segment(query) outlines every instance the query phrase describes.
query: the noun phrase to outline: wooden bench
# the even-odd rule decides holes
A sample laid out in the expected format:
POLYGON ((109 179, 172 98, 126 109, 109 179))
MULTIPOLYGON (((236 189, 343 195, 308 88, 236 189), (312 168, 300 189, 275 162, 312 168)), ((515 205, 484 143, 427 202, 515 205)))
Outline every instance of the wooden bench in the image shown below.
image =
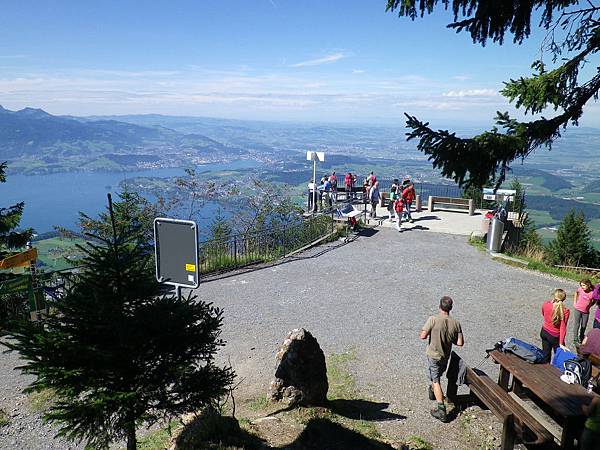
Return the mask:
POLYGON ((442 204, 448 206, 452 208, 460 207, 460 208, 464 207, 468 208, 469 215, 472 216, 475 214, 475 204, 473 199, 466 199, 460 198, 446 197, 432 196, 430 195, 428 199, 428 206, 429 212, 433 212, 435 204, 442 204))
POLYGON ((561 371, 549 364, 531 364, 510 353, 505 353, 497 350, 493 350, 488 353, 494 362, 500 364, 498 384, 506 391, 534 417, 551 432, 560 443, 561 448, 568 449, 576 449, 575 441, 580 437, 586 418, 582 408, 591 403, 596 394, 589 394, 584 387, 576 384, 567 384, 560 379, 561 371))
POLYGON ((554 436, 513 397, 481 370, 467 368, 466 380, 472 393, 492 412, 503 421, 503 428, 501 446, 502 450, 514 448, 516 438, 526 445, 539 445, 548 444, 554 441, 554 436))

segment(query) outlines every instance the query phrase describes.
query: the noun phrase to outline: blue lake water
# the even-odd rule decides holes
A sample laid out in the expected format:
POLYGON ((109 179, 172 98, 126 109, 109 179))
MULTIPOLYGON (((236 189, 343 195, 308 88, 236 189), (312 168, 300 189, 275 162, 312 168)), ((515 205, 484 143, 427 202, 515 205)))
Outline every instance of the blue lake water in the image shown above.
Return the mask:
MULTIPOLYGON (((21 201, 25 201, 25 208, 21 223, 22 228, 33 227, 37 233, 51 232, 56 224, 76 230, 79 210, 93 217, 107 206, 107 193, 116 194, 119 190, 119 184, 124 180, 135 177, 158 177, 165 178, 183 175, 185 170, 178 168, 171 168, 124 172, 99 172, 59 173, 44 175, 29 175, 8 174, 6 183, 0 183, 0 207, 6 207, 21 201)), ((228 163, 220 163, 197 166, 198 172, 249 168, 256 167, 261 163, 251 160, 241 160, 228 163)), ((217 203, 207 202, 202 213, 202 217, 209 218, 214 214, 219 206, 217 203)), ((199 224, 201 230, 207 228, 199 224)))

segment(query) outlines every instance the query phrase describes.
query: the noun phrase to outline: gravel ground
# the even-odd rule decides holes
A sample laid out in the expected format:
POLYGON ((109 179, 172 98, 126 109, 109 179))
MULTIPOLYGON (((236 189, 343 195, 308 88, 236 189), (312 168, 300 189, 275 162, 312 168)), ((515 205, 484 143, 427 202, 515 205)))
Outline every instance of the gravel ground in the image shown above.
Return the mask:
POLYGON ((562 287, 572 292, 576 284, 494 262, 484 253, 469 245, 465 237, 417 231, 399 233, 391 229, 380 229, 371 237, 361 237, 348 245, 328 244, 278 266, 207 282, 197 292, 204 300, 212 300, 226 311, 223 336, 228 342, 221 356, 230 360, 243 382, 240 391, 265 393, 272 375, 277 347, 290 329, 304 326, 317 338, 326 354, 354 350, 358 358, 352 369, 361 391, 373 401, 389 402, 393 412, 406 416, 406 420, 381 423, 384 434, 401 440, 416 434, 434 443, 436 448, 470 448, 459 420, 445 425, 430 417, 427 396, 425 345, 418 338, 419 331, 429 315, 437 312, 439 297, 449 294, 455 301, 454 315, 462 322, 466 345, 457 352, 471 365, 479 367, 496 377, 496 368, 487 360, 483 361, 484 351, 500 339, 513 335, 539 345, 540 306, 555 287, 562 287))
MULTIPOLYGON (((540 306, 554 288, 561 287, 572 293, 575 284, 494 262, 487 255, 468 245, 465 237, 419 231, 400 232, 390 229, 379 229, 371 237, 360 237, 350 244, 333 243, 318 247, 275 266, 218 277, 203 283, 196 293, 203 299, 211 301, 225 310, 223 336, 228 343, 219 356, 222 361, 229 361, 242 381, 237 396, 241 398, 264 394, 272 377, 276 351, 288 331, 300 327, 306 328, 317 338, 326 354, 353 351, 357 357, 351 369, 365 398, 380 402, 389 402, 389 409, 407 419, 380 423, 381 431, 390 438, 403 440, 412 435, 419 435, 443 450, 472 447, 462 419, 445 425, 430 417, 426 389, 425 345, 417 338, 421 327, 429 315, 437 312, 437 304, 441 295, 451 295, 455 301, 454 314, 462 323, 466 344, 458 353, 473 366, 478 366, 495 377, 496 370, 488 360, 482 362, 484 351, 500 339, 512 335, 539 344, 540 306)), ((5 354, 0 357, 0 407, 12 416, 10 425, 0 428, 0 449, 69 449, 66 443, 50 439, 54 432, 29 410, 26 398, 19 392, 29 381, 13 369, 18 363, 17 355, 5 354)))
MULTIPOLYGON (((33 380, 32 376, 23 375, 17 370, 12 370, 21 364, 18 354, 13 352, 0 354, 0 408, 7 413, 9 421, 8 425, 0 428, 0 450, 28 450, 47 449, 66 450, 78 448, 84 449, 84 446, 76 446, 69 442, 59 439, 52 439, 57 432, 51 426, 42 422, 40 415, 32 410, 30 401, 27 395, 23 394, 22 390, 33 380)), ((5 350, 4 346, 0 350, 5 350)))

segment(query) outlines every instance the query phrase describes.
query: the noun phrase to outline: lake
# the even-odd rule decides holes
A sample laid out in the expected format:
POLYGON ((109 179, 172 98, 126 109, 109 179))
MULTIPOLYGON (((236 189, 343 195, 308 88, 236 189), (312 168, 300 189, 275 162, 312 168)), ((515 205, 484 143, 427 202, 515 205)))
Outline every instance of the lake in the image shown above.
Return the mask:
MULTIPOLYGON (((33 227, 37 233, 53 231, 55 224, 76 230, 78 219, 78 211, 84 212, 93 217, 107 207, 107 193, 116 194, 119 190, 119 185, 123 180, 136 177, 155 177, 166 178, 184 175, 183 167, 123 172, 91 172, 59 173, 44 175, 32 175, 8 174, 6 183, 0 183, 0 207, 6 207, 21 201, 26 203, 20 226, 24 228, 33 227)), ((240 160, 227 163, 219 163, 196 166, 197 172, 242 169, 258 167, 261 163, 251 160, 240 160)), ((219 206, 214 202, 206 202, 202 215, 208 219, 214 214, 219 206)), ((200 224, 200 231, 207 229, 200 224)))

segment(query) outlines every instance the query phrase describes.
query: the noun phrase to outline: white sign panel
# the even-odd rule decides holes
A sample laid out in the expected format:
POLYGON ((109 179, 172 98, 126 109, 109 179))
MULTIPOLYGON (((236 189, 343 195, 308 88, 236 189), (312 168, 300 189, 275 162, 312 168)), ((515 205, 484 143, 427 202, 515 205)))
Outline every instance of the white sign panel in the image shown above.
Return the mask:
POLYGON ((324 156, 324 152, 319 152, 307 151, 307 160, 314 161, 318 161, 323 162, 325 158, 324 156))
POLYGON ((508 189, 499 189, 494 193, 494 188, 483 188, 483 198, 486 200, 501 201, 505 200, 514 201, 514 197, 516 193, 516 190, 508 189))

